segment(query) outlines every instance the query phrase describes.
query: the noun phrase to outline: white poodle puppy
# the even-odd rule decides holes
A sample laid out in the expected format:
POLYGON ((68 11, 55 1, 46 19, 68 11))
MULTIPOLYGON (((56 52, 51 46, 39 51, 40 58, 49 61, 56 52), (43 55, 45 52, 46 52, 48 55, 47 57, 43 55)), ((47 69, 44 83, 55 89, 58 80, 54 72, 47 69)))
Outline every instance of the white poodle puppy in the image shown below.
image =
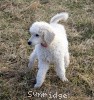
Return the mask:
POLYGON ((29 61, 28 67, 30 68, 33 67, 33 66, 35 59, 38 59, 38 71, 36 79, 36 84, 33 86, 36 88, 41 87, 42 83, 43 83, 47 72, 49 68, 49 64, 52 63, 55 65, 55 69, 57 74, 62 81, 68 81, 67 77, 66 79, 65 71, 66 73, 65 69, 69 64, 69 59, 68 42, 66 32, 66 31, 63 25, 57 23, 61 20, 62 20, 66 21, 68 18, 68 13, 64 12, 61 13, 56 15, 50 20, 50 24, 45 22, 37 22, 33 23, 31 27, 30 28, 30 32, 32 36, 31 37, 28 41, 28 44, 31 45, 35 45, 35 48, 30 56, 29 61))

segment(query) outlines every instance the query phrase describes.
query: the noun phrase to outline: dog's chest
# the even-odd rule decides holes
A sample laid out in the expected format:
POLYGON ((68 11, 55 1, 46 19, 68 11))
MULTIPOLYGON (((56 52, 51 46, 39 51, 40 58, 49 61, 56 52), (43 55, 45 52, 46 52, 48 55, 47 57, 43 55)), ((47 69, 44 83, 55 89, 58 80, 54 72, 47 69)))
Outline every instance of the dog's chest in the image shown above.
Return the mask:
POLYGON ((38 60, 43 60, 49 62, 53 62, 57 60, 55 59, 59 59, 57 58, 61 56, 59 55, 62 55, 60 50, 59 50, 55 47, 54 46, 50 48, 47 47, 47 48, 39 46, 35 49, 37 49, 37 52, 38 60))
POLYGON ((54 53, 51 49, 43 48, 45 47, 41 48, 37 51, 39 51, 38 54, 38 58, 49 62, 53 60, 51 59, 54 59, 54 53))

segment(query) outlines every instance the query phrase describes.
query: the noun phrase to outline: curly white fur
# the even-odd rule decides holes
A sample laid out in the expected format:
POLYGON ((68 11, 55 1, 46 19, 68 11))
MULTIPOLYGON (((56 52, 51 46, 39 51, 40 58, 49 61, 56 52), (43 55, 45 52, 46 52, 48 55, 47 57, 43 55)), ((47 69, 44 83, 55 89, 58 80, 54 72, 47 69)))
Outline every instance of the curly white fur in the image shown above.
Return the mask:
POLYGON ((56 15, 51 19, 50 24, 45 22, 37 22, 33 23, 31 27, 30 28, 30 32, 32 36, 31 37, 28 41, 28 44, 31 45, 35 45, 35 48, 31 55, 30 55, 28 67, 30 68, 33 67, 33 66, 35 59, 38 59, 38 68, 39 68, 36 79, 36 83, 34 87, 37 88, 37 87, 41 87, 42 83, 43 83, 47 72, 49 68, 49 64, 52 63, 54 63, 56 71, 57 74, 62 81, 68 81, 67 77, 66 79, 65 71, 65 67, 68 67, 69 63, 69 59, 68 42, 66 32, 66 31, 63 25, 56 23, 59 21, 62 19, 62 20, 66 21, 68 17, 68 13, 64 12, 61 13, 56 15))

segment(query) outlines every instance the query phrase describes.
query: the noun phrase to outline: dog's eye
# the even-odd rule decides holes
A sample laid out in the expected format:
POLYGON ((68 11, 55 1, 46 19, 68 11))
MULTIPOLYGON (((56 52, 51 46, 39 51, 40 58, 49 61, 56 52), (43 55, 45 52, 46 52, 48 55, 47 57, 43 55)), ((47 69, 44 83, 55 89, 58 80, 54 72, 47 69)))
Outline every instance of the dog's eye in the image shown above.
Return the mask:
POLYGON ((34 36, 39 37, 39 35, 37 34, 34 36))

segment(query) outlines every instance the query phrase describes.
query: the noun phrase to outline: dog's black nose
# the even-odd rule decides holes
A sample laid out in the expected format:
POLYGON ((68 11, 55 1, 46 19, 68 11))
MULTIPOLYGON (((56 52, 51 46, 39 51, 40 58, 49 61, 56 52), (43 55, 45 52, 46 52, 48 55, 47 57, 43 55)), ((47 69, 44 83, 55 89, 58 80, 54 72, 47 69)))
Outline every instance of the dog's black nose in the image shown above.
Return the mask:
POLYGON ((28 41, 28 45, 31 45, 33 43, 30 41, 28 41))

